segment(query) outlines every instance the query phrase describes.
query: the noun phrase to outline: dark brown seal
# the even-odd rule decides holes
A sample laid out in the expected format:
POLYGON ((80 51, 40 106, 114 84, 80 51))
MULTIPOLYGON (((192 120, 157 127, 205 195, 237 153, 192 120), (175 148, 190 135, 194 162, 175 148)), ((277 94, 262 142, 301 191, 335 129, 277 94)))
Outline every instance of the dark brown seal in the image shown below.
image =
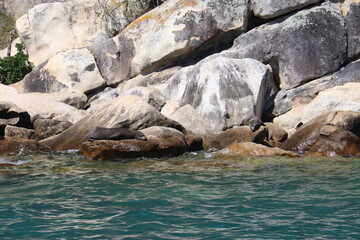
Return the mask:
POLYGON ((100 140, 115 140, 130 139, 147 140, 146 136, 141 132, 136 130, 131 130, 124 128, 107 128, 95 127, 89 134, 89 141, 100 140))

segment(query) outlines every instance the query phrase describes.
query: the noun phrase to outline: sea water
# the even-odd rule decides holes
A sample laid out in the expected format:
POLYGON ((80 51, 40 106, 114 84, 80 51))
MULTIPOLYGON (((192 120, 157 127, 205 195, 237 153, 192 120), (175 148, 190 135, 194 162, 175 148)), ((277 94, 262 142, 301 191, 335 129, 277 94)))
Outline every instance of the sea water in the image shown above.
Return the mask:
POLYGON ((170 159, 144 159, 97 162, 88 161, 77 155, 66 153, 12 156, 0 156, 0 164, 9 163, 13 165, 0 167, 0 239, 360 239, 360 159, 348 157, 316 158, 254 157, 224 156, 201 152, 170 159))

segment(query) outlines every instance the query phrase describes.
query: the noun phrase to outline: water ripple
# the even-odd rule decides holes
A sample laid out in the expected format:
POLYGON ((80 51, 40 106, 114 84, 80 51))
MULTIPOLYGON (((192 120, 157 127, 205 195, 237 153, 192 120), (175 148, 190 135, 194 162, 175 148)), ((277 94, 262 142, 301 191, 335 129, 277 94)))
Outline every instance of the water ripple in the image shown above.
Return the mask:
MULTIPOLYGON (((357 239, 360 234, 360 159, 332 159, 331 165, 326 159, 303 160, 276 159, 268 161, 261 159, 247 159, 246 168, 241 168, 243 159, 218 160, 204 154, 190 155, 189 159, 179 158, 166 161, 146 160, 124 164, 111 162, 93 163, 79 161, 72 155, 62 154, 47 156, 34 156, 31 161, 22 165, 6 167, 0 173, 0 239, 179 239, 357 239), (232 166, 222 167, 230 161, 232 166), (212 161, 223 164, 206 164, 212 161)), ((8 160, 14 162, 21 160, 18 156, 8 160)))

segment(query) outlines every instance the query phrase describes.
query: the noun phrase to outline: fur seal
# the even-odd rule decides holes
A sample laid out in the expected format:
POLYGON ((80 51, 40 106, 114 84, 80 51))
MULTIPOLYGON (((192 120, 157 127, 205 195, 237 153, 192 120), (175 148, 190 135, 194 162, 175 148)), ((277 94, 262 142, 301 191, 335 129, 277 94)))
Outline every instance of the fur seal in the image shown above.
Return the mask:
POLYGON ((141 132, 136 130, 131 130, 124 128, 107 128, 97 127, 90 131, 89 136, 89 141, 100 140, 115 140, 130 139, 147 140, 146 136, 141 132))
POLYGON ((251 130, 254 131, 258 130, 264 123, 263 124, 262 120, 264 113, 272 107, 276 94, 279 90, 275 83, 272 75, 272 71, 268 71, 268 72, 261 82, 258 94, 254 108, 254 116, 251 117, 248 123, 251 130))

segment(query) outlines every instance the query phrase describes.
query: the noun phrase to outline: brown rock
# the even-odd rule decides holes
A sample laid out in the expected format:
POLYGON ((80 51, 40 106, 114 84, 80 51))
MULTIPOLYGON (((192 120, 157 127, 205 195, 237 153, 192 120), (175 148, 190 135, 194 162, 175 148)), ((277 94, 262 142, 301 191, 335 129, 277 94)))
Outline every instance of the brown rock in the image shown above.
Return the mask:
POLYGON ((48 150, 47 148, 42 145, 37 141, 33 140, 29 140, 13 138, 8 138, 1 141, 0 142, 0 154, 8 154, 13 153, 17 154, 21 153, 24 154, 37 153, 48 150))
POLYGON ((308 151, 310 155, 315 156, 324 156, 345 155, 349 155, 360 156, 360 138, 356 135, 349 131, 346 131, 330 125, 327 125, 322 127, 320 131, 320 135, 316 143, 311 146, 308 151))
POLYGON ((200 136, 193 134, 187 134, 189 135, 185 135, 185 140, 189 151, 199 151, 203 150, 203 138, 200 136))
POLYGON ((250 156, 282 156, 296 157, 300 156, 292 152, 283 150, 277 147, 273 148, 251 142, 243 142, 241 143, 234 143, 228 146, 221 151, 221 153, 232 154, 250 156))
POLYGON ((248 126, 243 126, 239 127, 233 128, 220 133, 210 137, 211 138, 205 145, 206 148, 212 148, 221 149, 233 143, 243 142, 247 142, 264 143, 264 141, 267 137, 268 133, 267 129, 264 127, 260 127, 258 131, 253 132, 248 126))
POLYGON ((177 138, 173 137, 168 138, 149 139, 148 141, 134 140, 136 139, 118 141, 104 140, 83 143, 79 153, 95 160, 113 160, 127 158, 154 157, 172 157, 180 155, 186 152, 187 148, 186 144, 177 138))
POLYGON ((360 112, 346 111, 336 111, 334 112, 329 112, 323 113, 302 126, 287 140, 280 146, 283 150, 300 151, 308 151, 315 155, 317 154, 322 155, 340 155, 344 154, 349 155, 358 155, 360 147, 359 142, 360 130, 360 112))
POLYGON ((288 136, 288 135, 287 131, 286 131, 278 125, 270 122, 266 122, 265 125, 268 130, 268 139, 267 143, 272 146, 275 147, 276 147, 286 140, 287 140, 288 136))

